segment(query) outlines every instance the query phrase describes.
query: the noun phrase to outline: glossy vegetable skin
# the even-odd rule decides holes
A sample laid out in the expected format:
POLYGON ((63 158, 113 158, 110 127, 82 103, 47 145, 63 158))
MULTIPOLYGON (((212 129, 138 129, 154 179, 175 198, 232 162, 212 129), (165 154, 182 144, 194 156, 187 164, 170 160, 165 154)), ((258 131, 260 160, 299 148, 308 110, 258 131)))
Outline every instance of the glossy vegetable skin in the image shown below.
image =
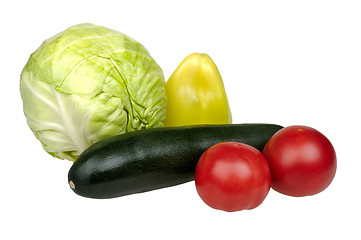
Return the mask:
POLYGON ((176 126, 180 126, 204 124, 228 124, 232 123, 232 117, 226 94, 225 88, 219 71, 216 65, 213 61, 207 54, 193 53, 185 58, 171 76, 166 84, 166 93, 168 101, 164 125, 169 127, 176 126))
POLYGON ((286 195, 298 197, 313 195, 321 192, 329 186, 335 175, 337 166, 336 153, 330 141, 321 133, 315 129, 305 126, 289 126, 279 131, 269 140, 264 149, 263 152, 270 166, 272 179, 272 188, 277 191, 286 195))
POLYGON ((92 198, 112 198, 172 186, 194 180, 194 174, 197 163, 203 152, 216 143, 228 141, 241 142, 248 144, 262 151, 265 144, 273 134, 282 128, 278 125, 268 124, 234 124, 232 125, 210 125, 151 129, 132 132, 112 137, 99 141, 84 151, 69 170, 68 179, 71 188, 79 195, 92 198))
POLYGON ((195 173, 195 183, 198 194, 206 204, 215 209, 221 210, 229 212, 254 209, 260 205, 266 197, 271 187, 271 176, 269 167, 265 158, 261 152, 249 145, 235 142, 222 142, 211 147, 203 154, 198 162, 195 173))

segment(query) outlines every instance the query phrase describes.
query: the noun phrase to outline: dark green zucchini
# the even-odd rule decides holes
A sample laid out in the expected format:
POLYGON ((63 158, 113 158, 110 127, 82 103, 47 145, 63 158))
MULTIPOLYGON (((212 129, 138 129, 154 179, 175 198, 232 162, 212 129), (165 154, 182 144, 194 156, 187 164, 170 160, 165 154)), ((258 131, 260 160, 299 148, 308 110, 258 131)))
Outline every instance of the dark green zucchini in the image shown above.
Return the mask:
POLYGON ((141 130, 110 137, 93 144, 79 156, 69 171, 68 178, 71 188, 79 195, 92 198, 112 198, 172 186, 194 180, 195 167, 200 157, 206 149, 219 142, 242 142, 261 150, 272 135, 283 127, 271 124, 230 124, 228 125, 206 125, 182 127, 160 128, 141 130))

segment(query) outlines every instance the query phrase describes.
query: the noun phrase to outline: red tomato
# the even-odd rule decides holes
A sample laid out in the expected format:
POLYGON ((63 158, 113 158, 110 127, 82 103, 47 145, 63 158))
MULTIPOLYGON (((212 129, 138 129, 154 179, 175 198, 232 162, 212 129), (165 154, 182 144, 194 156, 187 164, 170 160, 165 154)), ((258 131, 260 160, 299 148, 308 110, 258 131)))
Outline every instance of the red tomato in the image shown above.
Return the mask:
POLYGON ((195 183, 198 194, 204 202, 212 208, 229 212, 255 208, 261 204, 269 192, 271 185, 271 177, 268 164, 261 152, 251 146, 245 144, 233 142, 223 142, 215 145, 206 150, 199 160, 195 173, 195 183))
POLYGON ((270 165, 272 181, 272 188, 281 193, 292 196, 307 196, 316 194, 327 188, 334 178, 336 171, 336 156, 335 151, 330 141, 322 134, 318 131, 312 128, 304 126, 291 126, 280 130, 268 141, 263 150, 263 153, 270 165))

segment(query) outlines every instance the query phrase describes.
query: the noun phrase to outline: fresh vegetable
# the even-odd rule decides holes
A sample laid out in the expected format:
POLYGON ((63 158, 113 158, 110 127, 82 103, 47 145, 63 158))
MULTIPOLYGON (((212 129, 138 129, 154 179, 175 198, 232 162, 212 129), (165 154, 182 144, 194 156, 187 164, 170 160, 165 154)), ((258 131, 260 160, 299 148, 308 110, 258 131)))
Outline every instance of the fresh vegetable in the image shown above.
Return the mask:
POLYGON ((63 159, 75 160, 82 151, 97 141, 106 137, 136 130, 163 126, 167 101, 165 89, 165 82, 162 70, 149 53, 140 43, 121 33, 107 28, 90 24, 81 24, 69 28, 44 42, 31 56, 21 74, 20 87, 24 111, 29 126, 46 151, 55 157, 63 159))
POLYGON ((284 194, 297 197, 317 194, 327 188, 335 176, 337 164, 335 151, 330 141, 320 132, 312 128, 305 126, 292 126, 279 130, 267 143, 263 152, 270 166, 272 181, 272 188, 277 191, 284 194))
POLYGON ((259 206, 265 199, 271 187, 271 178, 269 166, 265 158, 261 152, 252 146, 243 143, 231 142, 223 142, 214 145, 204 152, 199 161, 196 167, 195 174, 195 183, 198 194, 204 202, 212 208, 229 212, 238 211, 248 209, 253 209, 259 206))
POLYGON ((241 142, 251 145, 261 151, 269 138, 282 127, 277 125, 269 124, 235 124, 233 125, 211 125, 159 128, 135 131, 104 139, 94 144, 82 153, 69 170, 68 179, 71 188, 79 195, 92 198, 112 198, 172 186, 194 180, 194 174, 197 163, 203 152, 216 143, 228 141, 241 142))
POLYGON ((166 90, 168 101, 166 115, 165 126, 178 126, 204 124, 230 124, 232 121, 231 113, 226 94, 222 79, 217 67, 210 57, 206 54, 194 53, 185 58, 168 80, 166 86, 166 90))

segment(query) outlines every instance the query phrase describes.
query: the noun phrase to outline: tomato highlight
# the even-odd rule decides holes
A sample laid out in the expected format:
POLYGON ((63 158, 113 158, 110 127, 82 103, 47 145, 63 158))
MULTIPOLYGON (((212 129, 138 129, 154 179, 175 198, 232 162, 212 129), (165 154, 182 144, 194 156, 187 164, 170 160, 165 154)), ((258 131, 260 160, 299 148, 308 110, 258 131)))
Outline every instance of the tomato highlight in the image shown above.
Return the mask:
POLYGON ((222 142, 214 145, 204 152, 199 161, 196 167, 195 176, 195 183, 198 194, 206 204, 215 209, 230 212, 256 208, 264 201, 271 187, 271 179, 270 170, 267 162, 262 153, 253 147, 242 143, 230 142, 222 142))
POLYGON ((284 128, 278 131, 266 144, 263 150, 263 153, 269 164, 271 172, 272 186, 274 190, 286 195, 297 197, 308 196, 318 194, 327 188, 331 183, 335 175, 337 166, 336 153, 330 141, 321 133, 315 129, 305 126, 299 126, 297 125, 284 128))

